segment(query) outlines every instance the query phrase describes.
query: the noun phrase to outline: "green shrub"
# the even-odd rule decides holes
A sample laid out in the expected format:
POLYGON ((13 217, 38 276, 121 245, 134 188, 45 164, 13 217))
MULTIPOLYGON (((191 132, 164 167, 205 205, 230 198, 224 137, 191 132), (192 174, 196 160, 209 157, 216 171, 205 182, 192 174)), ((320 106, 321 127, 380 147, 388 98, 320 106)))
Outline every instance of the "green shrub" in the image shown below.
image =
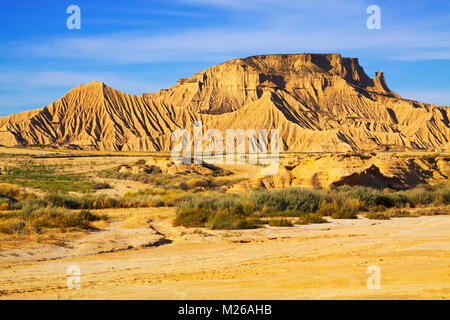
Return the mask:
POLYGON ((40 208, 32 212, 29 218, 32 226, 37 229, 46 228, 59 228, 63 229, 68 228, 73 228, 90 229, 90 221, 99 220, 96 216, 88 212, 71 212, 66 209, 62 208, 48 207, 40 208))
MULTIPOLYGON (((321 217, 328 216, 337 219, 356 219, 358 214, 366 211, 381 212, 388 210, 387 217, 394 212, 394 216, 407 216, 409 211, 402 212, 403 208, 422 203, 445 203, 449 196, 449 187, 429 186, 422 186, 409 190, 402 191, 378 190, 365 187, 355 187, 345 186, 329 191, 319 191, 294 188, 279 190, 255 190, 239 194, 225 194, 216 192, 186 193, 174 202, 185 215, 188 211, 194 215, 198 215, 198 209, 206 215, 202 224, 210 222, 208 226, 225 226, 229 228, 234 227, 237 221, 247 218, 276 217, 299 217, 297 222, 301 224, 327 222, 321 217)), ((376 218, 376 213, 371 213, 369 217, 376 218)), ((380 214, 379 219, 383 218, 380 214)))
POLYGON ((317 212, 317 214, 318 214, 322 216, 330 216, 334 213, 339 211, 339 206, 337 202, 337 201, 328 202, 324 201, 323 200, 317 212))
POLYGON ((340 212, 332 213, 331 218, 336 219, 357 219, 357 215, 355 213, 342 211, 340 212))
POLYGON ((450 205, 450 185, 445 185, 439 192, 440 202, 445 205, 450 205))
POLYGON ((395 205, 394 199, 390 197, 381 190, 375 189, 369 187, 357 186, 343 186, 336 189, 336 192, 339 198, 344 199, 356 199, 360 201, 365 207, 364 209, 366 210, 370 207, 380 205, 387 207, 391 207, 395 205))
POLYGON ((264 214, 276 211, 292 211, 305 213, 317 211, 322 201, 327 199, 326 195, 322 191, 309 190, 298 188, 291 188, 287 189, 266 191, 268 190, 258 190, 251 193, 249 199, 255 206, 255 208, 264 214))
POLYGON ((193 179, 189 179, 184 182, 187 185, 188 189, 199 188, 206 188, 212 185, 212 184, 211 180, 207 180, 202 178, 191 178, 193 179))
POLYGON ((392 217, 412 217, 411 213, 409 211, 396 208, 390 208, 384 212, 384 215, 391 218, 392 217))
POLYGON ((43 200, 48 206, 57 207, 62 207, 72 209, 79 209, 82 207, 81 203, 80 198, 66 194, 60 193, 52 193, 48 195, 46 195, 43 199, 43 200))
POLYGON ((346 200, 341 201, 335 205, 336 211, 331 214, 331 218, 336 219, 356 219, 357 217, 357 213, 362 210, 362 202, 358 199, 344 199, 346 200))
POLYGON ((295 224, 299 224, 303 225, 310 224, 325 223, 329 222, 320 215, 316 213, 317 214, 308 214, 301 217, 296 220, 295 224))
POLYGON ((317 213, 323 216, 330 216, 335 219, 353 219, 357 218, 357 214, 364 209, 364 205, 359 198, 352 198, 344 199, 340 198, 339 200, 335 200, 332 202, 327 202, 323 201, 317 213))
POLYGON ((408 199, 408 202, 412 205, 410 206, 425 205, 429 205, 435 201, 436 197, 436 193, 432 191, 430 191, 420 188, 416 188, 414 189, 408 190, 404 192, 408 199))
POLYGON ((219 212, 219 213, 212 215, 209 220, 207 224, 208 227, 212 229, 236 229, 238 226, 241 219, 237 216, 226 212, 219 212))
POLYGON ((4 174, 0 175, 0 181, 15 184, 24 187, 39 188, 42 190, 50 192, 66 192, 73 191, 88 192, 92 190, 93 182, 89 180, 84 174, 61 172, 62 165, 55 165, 38 163, 31 160, 15 162, 15 166, 5 168, 4 174))
POLYGON ((17 206, 20 210, 18 215, 24 216, 26 217, 31 215, 32 212, 38 209, 42 208, 46 206, 45 202, 39 199, 27 199, 22 201, 20 201, 17 205, 17 206))
POLYGON ((4 183, 0 183, 0 195, 5 196, 12 198, 17 199, 23 194, 22 190, 17 186, 12 184, 4 183))
POLYGON ((24 234, 28 233, 26 222, 20 219, 12 219, 10 220, 4 221, 0 221, 0 233, 7 234, 24 234))
POLYGON ((239 220, 237 227, 239 229, 251 229, 258 228, 264 225, 264 221, 258 218, 243 218, 239 220))
POLYGON ((284 218, 271 218, 269 222, 269 226, 285 227, 289 227, 293 226, 293 225, 292 221, 284 218))
POLYGON ((377 212, 369 212, 366 216, 366 218, 373 220, 389 220, 390 218, 389 216, 383 213, 377 212))
POLYGON ((179 208, 176 216, 173 222, 174 226, 197 227, 204 227, 208 219, 208 212, 209 212, 208 208, 189 208, 185 207, 183 208, 179 208))
POLYGON ((32 204, 27 204, 18 212, 12 213, 8 216, 2 215, 0 222, 0 232, 7 234, 26 234, 34 232, 40 232, 45 229, 54 229, 56 228, 64 230, 69 229, 91 229, 90 222, 107 218, 104 216, 99 216, 88 211, 84 211, 76 212, 63 208, 35 206, 32 204))

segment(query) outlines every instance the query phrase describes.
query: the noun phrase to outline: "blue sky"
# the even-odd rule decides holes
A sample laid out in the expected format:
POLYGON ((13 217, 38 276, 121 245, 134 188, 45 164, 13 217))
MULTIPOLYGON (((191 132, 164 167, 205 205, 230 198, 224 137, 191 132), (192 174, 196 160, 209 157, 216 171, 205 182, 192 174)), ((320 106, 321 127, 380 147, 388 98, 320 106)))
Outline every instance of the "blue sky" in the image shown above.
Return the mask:
POLYGON ((53 0, 1 0, 0 8, 0 115, 6 115, 24 110, 40 108, 59 98, 75 86, 95 80, 102 81, 116 89, 135 94, 155 91, 175 84, 179 78, 187 77, 208 67, 235 58, 258 54, 315 52, 320 53, 340 53, 344 56, 358 57, 367 74, 373 78, 375 71, 384 71, 389 87, 405 97, 441 105, 450 105, 450 0, 411 0, 407 1, 389 0, 380 1, 352 0, 277 1, 269 0, 182 0, 162 1, 140 0, 117 1, 53 0), (81 30, 70 30, 66 27, 67 7, 74 4, 81 8, 81 30), (367 7, 373 4, 381 8, 381 30, 370 30, 366 27, 367 7))

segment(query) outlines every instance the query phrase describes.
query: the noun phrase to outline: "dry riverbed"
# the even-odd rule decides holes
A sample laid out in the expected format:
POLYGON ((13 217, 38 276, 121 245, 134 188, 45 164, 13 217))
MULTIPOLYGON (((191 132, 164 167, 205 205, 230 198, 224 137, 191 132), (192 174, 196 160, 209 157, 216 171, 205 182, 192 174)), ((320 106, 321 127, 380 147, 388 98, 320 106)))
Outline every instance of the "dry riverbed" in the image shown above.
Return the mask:
POLYGON ((130 299, 281 299, 352 298, 434 299, 450 299, 450 216, 426 216, 415 218, 395 218, 385 221, 369 220, 361 217, 356 220, 330 220, 331 223, 281 228, 273 227, 251 230, 221 231, 175 227, 170 224, 175 210, 167 207, 166 208, 101 210, 112 218, 101 230, 85 234, 64 247, 47 244, 26 246, 13 249, 3 249, 0 253, 0 299, 130 299), (367 289, 368 266, 378 266, 381 272, 381 289, 367 289), (77 266, 81 272, 81 289, 68 289, 67 284, 68 266, 77 266))

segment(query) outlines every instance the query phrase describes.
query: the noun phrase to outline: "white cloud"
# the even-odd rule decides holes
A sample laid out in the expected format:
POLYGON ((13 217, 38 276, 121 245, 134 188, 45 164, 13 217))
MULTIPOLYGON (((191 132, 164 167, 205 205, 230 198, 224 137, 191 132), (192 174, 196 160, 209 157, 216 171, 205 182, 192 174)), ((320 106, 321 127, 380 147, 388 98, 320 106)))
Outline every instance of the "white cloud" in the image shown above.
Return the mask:
MULTIPOLYGON (((424 59, 429 55, 447 58, 450 51, 450 32, 417 32, 413 30, 369 31, 363 28, 352 32, 337 29, 324 33, 320 30, 297 30, 275 29, 238 31, 231 29, 199 29, 160 35, 150 35, 139 33, 119 33, 79 38, 61 38, 45 41, 38 44, 21 43, 21 50, 39 57, 62 58, 69 58, 122 63, 146 63, 166 61, 197 61, 214 60, 217 56, 226 57, 235 57, 247 54, 308 52, 341 52, 345 50, 390 50, 393 59, 424 59), (437 47, 442 48, 440 51, 432 49, 437 47), (414 56, 411 52, 418 52, 414 56)), ((18 47, 14 51, 19 51, 18 47)))
MULTIPOLYGON (((199 14, 223 14, 224 20, 218 19, 217 24, 212 21, 202 21, 203 27, 186 29, 175 24, 171 30, 159 34, 155 28, 149 28, 147 32, 130 32, 103 34, 91 36, 47 38, 39 42, 6 43, 1 50, 12 56, 23 54, 44 58, 71 59, 130 64, 139 63, 190 61, 217 61, 217 57, 228 59, 248 55, 270 53, 362 51, 366 54, 380 57, 376 53, 387 49, 390 58, 404 60, 420 60, 438 57, 447 59, 450 51, 450 30, 446 28, 447 22, 439 15, 432 20, 429 15, 425 15, 423 24, 416 24, 401 13, 400 8, 386 4, 382 5, 382 30, 368 30, 366 26, 368 0, 317 0, 313 1, 287 0, 283 1, 261 0, 177 0, 182 4, 200 6, 199 14), (222 10, 207 10, 211 7, 234 9, 226 12, 222 10), (424 23, 428 21, 440 20, 439 25, 424 23)), ((182 11, 147 9, 142 12, 170 14, 196 14, 195 10, 184 6, 182 11)), ((141 12, 138 8, 124 8, 125 12, 141 12)), ((423 3, 415 0, 414 4, 418 5, 423 3)), ((113 7, 108 10, 119 10, 113 7)))
POLYGON ((316 10, 319 8, 323 11, 331 10, 354 11, 351 9, 359 8, 364 5, 366 1, 360 0, 342 0, 338 1, 332 0, 317 0, 313 1, 307 0, 285 0, 281 1, 265 0, 180 0, 178 1, 185 4, 220 7, 237 10, 276 10, 295 9, 299 10, 312 9, 316 10))

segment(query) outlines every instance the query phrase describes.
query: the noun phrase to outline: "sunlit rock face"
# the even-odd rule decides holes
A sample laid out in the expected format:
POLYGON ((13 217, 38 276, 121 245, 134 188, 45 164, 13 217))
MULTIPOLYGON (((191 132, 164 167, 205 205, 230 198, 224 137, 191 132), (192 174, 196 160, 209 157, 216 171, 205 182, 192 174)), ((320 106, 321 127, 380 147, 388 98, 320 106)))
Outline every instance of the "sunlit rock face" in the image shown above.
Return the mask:
POLYGON ((182 128, 192 132, 194 121, 201 121, 203 130, 214 128, 225 133, 226 129, 279 129, 281 151, 296 152, 341 152, 367 150, 449 150, 450 143, 449 109, 404 99, 389 89, 381 71, 372 79, 368 76, 355 58, 345 58, 337 54, 289 54, 285 55, 266 55, 235 59, 200 72, 188 79, 182 79, 171 88, 138 96, 117 91, 100 82, 94 82, 74 88, 63 97, 44 108, 0 118, 0 144, 9 146, 18 145, 48 145, 56 147, 89 150, 158 151, 170 151, 173 145, 170 136, 175 129, 182 128))

